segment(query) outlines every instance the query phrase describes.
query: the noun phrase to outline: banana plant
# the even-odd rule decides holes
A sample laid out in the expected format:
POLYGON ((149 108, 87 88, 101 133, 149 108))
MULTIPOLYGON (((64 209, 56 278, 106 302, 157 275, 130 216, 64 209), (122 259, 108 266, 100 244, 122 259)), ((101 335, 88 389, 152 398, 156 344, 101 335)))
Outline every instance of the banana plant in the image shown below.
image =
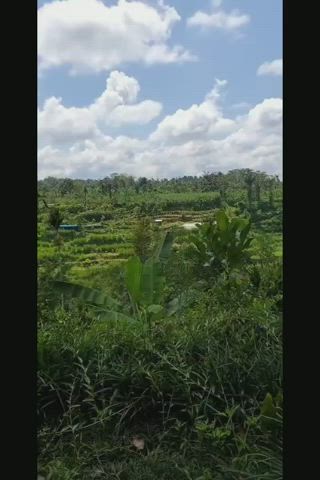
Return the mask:
MULTIPOLYGON (((74 284, 64 281, 54 281, 52 284, 56 291, 70 298, 76 298, 96 308, 99 314, 99 318, 105 320, 125 320, 129 321, 140 320, 145 320, 150 324, 151 320, 164 313, 165 307, 163 304, 163 291, 165 284, 165 278, 163 272, 163 266, 165 261, 169 258, 174 238, 172 232, 166 232, 158 246, 153 256, 148 259, 143 263, 139 257, 133 257, 128 260, 124 272, 124 278, 127 291, 130 298, 132 315, 128 315, 121 312, 121 305, 115 300, 100 290, 90 288, 74 284)), ((170 307, 170 314, 174 314, 174 309, 170 307)))
POLYGON ((246 251, 250 245, 252 239, 249 235, 252 221, 248 218, 233 215, 232 210, 219 210, 215 215, 214 220, 199 226, 197 232, 190 236, 191 242, 185 251, 188 257, 204 267, 210 267, 217 272, 225 271, 229 271, 238 266, 246 259, 246 251))
POLYGON ((125 272, 125 280, 132 307, 133 310, 138 318, 146 320, 149 324, 152 318, 163 312, 164 308, 162 304, 163 296, 163 291, 165 284, 165 278, 163 274, 162 264, 158 258, 152 257, 143 263, 139 257, 133 257, 127 261, 125 272))

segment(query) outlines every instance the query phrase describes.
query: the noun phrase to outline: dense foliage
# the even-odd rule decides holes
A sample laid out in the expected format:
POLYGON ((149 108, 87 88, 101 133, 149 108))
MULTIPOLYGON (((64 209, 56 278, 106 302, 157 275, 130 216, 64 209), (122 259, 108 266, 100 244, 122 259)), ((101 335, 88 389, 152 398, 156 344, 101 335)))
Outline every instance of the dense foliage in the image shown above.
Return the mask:
POLYGON ((235 170, 224 175, 220 173, 174 179, 155 180, 114 174, 102 180, 78 180, 49 178, 39 182, 38 223, 38 403, 39 428, 39 475, 46 479, 77 480, 98 479, 123 480, 172 480, 217 480, 282 479, 282 184, 278 178, 249 170, 235 170), (79 231, 62 231, 59 227, 62 222, 79 225, 79 231))

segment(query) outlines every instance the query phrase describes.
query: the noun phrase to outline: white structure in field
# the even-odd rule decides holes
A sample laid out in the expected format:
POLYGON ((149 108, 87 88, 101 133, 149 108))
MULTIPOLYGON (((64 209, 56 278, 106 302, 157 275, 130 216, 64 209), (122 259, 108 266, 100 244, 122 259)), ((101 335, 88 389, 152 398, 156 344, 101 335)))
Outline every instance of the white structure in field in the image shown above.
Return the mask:
POLYGON ((195 223, 193 222, 189 222, 185 223, 181 226, 186 230, 194 230, 203 223, 199 222, 195 223))

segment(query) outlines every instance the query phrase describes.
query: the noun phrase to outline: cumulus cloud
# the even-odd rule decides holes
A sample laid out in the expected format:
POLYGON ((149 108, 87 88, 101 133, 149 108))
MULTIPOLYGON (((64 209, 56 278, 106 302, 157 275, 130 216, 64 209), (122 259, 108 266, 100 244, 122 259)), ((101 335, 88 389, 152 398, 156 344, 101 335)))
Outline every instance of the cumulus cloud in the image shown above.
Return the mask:
POLYGON ((272 174, 281 174, 282 166, 282 99, 277 97, 264 100, 239 117, 229 119, 223 111, 221 99, 226 82, 222 80, 216 80, 212 90, 204 97, 203 103, 192 105, 187 109, 181 109, 163 118, 148 138, 142 139, 134 138, 123 135, 113 137, 104 132, 99 126, 103 115, 99 117, 93 107, 108 111, 104 119, 122 122, 128 111, 132 108, 128 117, 135 121, 136 116, 140 117, 139 108, 143 109, 144 102, 136 103, 139 88, 135 82, 126 79, 118 73, 107 84, 106 92, 90 106, 86 109, 77 109, 75 118, 73 109, 65 109, 59 99, 49 100, 46 109, 59 110, 59 115, 48 115, 39 128, 56 130, 72 130, 67 144, 59 132, 59 144, 55 135, 47 136, 40 147, 38 156, 39 178, 51 175, 84 178, 100 178, 114 171, 140 176, 155 177, 169 177, 183 175, 198 175, 206 170, 225 171, 235 168, 249 168, 262 170, 272 174), (82 118, 78 110, 86 110, 82 118), (119 82, 113 81, 118 76, 119 82), (78 119, 73 124, 73 118, 78 119))
POLYGON ((44 178, 48 176, 82 178, 100 178, 114 171, 121 172, 132 172, 133 165, 137 165, 137 158, 139 154, 145 146, 145 142, 140 140, 123 136, 119 136, 115 138, 106 135, 102 135, 93 140, 85 140, 65 149, 57 148, 46 146, 40 149, 38 153, 38 178, 44 178))
POLYGON ((146 100, 135 104, 139 93, 140 87, 136 79, 118 71, 112 71, 107 79, 105 91, 89 106, 81 108, 63 106, 61 98, 52 97, 46 100, 42 109, 38 110, 38 136, 40 145, 49 144, 57 145, 62 144, 71 144, 78 141, 97 138, 106 127, 119 127, 130 124, 141 125, 148 123, 160 114, 162 107, 161 103, 150 100, 146 100))
POLYGON ((112 111, 109 117, 108 122, 111 126, 118 127, 131 124, 139 125, 143 125, 148 123, 156 117, 161 113, 162 107, 160 103, 150 100, 146 100, 134 105, 120 105, 112 111))
POLYGON ((199 27, 203 29, 215 29, 225 31, 237 31, 250 22, 250 15, 241 13, 237 10, 234 10, 228 13, 223 10, 218 8, 222 2, 218 0, 212 0, 212 9, 209 13, 201 11, 196 11, 192 16, 187 19, 187 25, 190 27, 199 27))
POLYGON ((184 110, 179 108, 174 114, 166 117, 160 122, 156 130, 150 137, 152 141, 158 141, 166 143, 180 143, 194 139, 210 139, 222 137, 231 132, 235 126, 235 122, 230 119, 224 118, 223 114, 219 105, 219 101, 221 93, 221 89, 226 85, 227 81, 217 79, 214 87, 206 96, 203 102, 198 105, 194 104, 189 108, 184 110))
POLYGON ((283 72, 283 63, 282 59, 277 59, 272 61, 263 63, 264 64, 260 65, 257 71, 257 75, 260 76, 265 75, 278 76, 282 76, 283 72))
POLYGON ((94 117, 88 108, 75 108, 77 107, 66 108, 62 103, 62 98, 51 97, 45 101, 43 109, 38 110, 38 137, 40 143, 59 144, 74 142, 78 141, 84 138, 90 138, 95 135, 97 129, 94 117))
POLYGON ((153 5, 138 0, 134 1, 118 0, 118 4, 108 6, 100 0, 55 0, 42 6, 38 10, 38 55, 40 72, 50 68, 66 65, 70 68, 70 73, 75 74, 106 71, 113 69, 125 63, 140 62, 147 64, 183 62, 196 59, 192 54, 179 45, 170 46, 168 42, 174 25, 180 21, 180 16, 174 8, 166 5, 161 1, 153 5))

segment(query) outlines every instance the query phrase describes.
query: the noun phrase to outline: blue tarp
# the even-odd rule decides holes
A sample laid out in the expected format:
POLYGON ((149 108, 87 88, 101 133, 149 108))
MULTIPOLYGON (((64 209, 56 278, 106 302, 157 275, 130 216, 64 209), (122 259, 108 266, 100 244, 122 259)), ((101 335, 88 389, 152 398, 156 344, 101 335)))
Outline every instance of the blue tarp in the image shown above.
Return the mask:
POLYGON ((80 226, 78 225, 60 225, 59 228, 65 230, 76 230, 76 231, 80 230, 80 226))

